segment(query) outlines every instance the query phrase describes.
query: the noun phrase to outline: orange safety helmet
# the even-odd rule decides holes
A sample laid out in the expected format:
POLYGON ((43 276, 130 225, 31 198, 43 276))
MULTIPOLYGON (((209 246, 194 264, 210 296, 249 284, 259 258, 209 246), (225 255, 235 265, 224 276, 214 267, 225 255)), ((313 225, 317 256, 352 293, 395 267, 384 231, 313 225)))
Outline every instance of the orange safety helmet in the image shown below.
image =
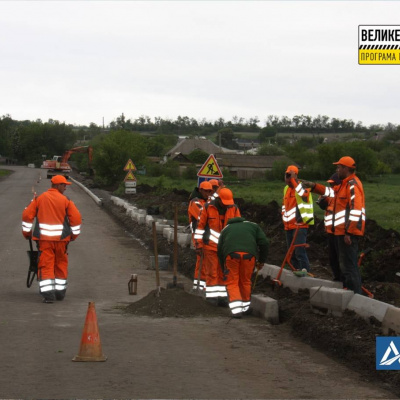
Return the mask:
POLYGON ((67 181, 65 177, 61 175, 55 175, 51 180, 52 184, 60 184, 71 185, 71 183, 67 181))
POLYGON ((287 168, 287 171, 286 169, 285 173, 289 173, 294 172, 297 176, 299 171, 297 167, 293 165, 289 165, 287 168))
POLYGON ((208 181, 204 181, 200 184, 199 188, 205 190, 213 190, 212 184, 208 181))
POLYGON ((337 165, 341 165, 354 169, 356 168, 356 164, 354 159, 352 157, 348 156, 343 156, 345 157, 341 157, 338 162, 335 162, 332 164, 337 165))
POLYGON ((234 203, 233 195, 231 190, 227 188, 222 188, 219 193, 219 197, 224 205, 233 205, 234 203))
POLYGON ((212 179, 208 181, 212 186, 219 186, 219 181, 216 179, 212 179))

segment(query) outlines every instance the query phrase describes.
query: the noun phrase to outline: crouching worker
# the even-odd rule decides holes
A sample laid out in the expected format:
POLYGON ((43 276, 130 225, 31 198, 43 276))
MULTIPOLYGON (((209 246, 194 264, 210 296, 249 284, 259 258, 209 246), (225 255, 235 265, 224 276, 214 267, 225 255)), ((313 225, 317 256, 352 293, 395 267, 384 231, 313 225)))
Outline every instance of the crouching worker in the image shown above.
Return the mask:
POLYGON ((24 210, 22 216, 22 233, 26 239, 33 238, 37 243, 39 253, 38 270, 39 289, 45 303, 51 303, 57 300, 62 300, 65 296, 67 287, 68 265, 68 260, 67 247, 70 241, 75 240, 80 233, 81 216, 75 204, 63 194, 66 189, 66 186, 71 184, 63 175, 56 175, 51 179, 52 187, 45 192, 32 200, 30 204, 24 210), (33 223, 36 217, 36 222, 32 233, 33 223))
POLYGON ((218 256, 224 272, 224 278, 228 296, 230 310, 234 318, 240 318, 244 315, 251 313, 250 305, 251 299, 251 279, 256 263, 258 268, 265 262, 268 254, 269 243, 262 229, 256 224, 245 220, 244 218, 239 217, 230 219, 226 227, 222 230, 218 244, 218 256))

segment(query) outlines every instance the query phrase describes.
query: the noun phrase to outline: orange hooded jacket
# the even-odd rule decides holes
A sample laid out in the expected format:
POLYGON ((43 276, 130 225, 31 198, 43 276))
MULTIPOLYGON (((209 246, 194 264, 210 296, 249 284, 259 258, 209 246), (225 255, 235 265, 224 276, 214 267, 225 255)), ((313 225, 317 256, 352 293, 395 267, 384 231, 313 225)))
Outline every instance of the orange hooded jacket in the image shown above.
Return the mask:
POLYGON ((56 189, 50 188, 45 192, 32 200, 30 204, 24 210, 22 216, 22 233, 26 238, 30 237, 34 240, 63 241, 68 241, 75 240, 80 233, 81 221, 81 216, 74 203, 56 189), (36 216, 36 224, 33 223, 36 216))
POLYGON ((363 186, 358 177, 354 174, 353 174, 342 180, 341 185, 335 186, 333 189, 317 183, 312 191, 316 193, 334 199, 329 205, 332 209, 331 230, 334 235, 352 235, 363 236, 365 229, 365 222, 366 218, 365 211, 365 202, 363 186))

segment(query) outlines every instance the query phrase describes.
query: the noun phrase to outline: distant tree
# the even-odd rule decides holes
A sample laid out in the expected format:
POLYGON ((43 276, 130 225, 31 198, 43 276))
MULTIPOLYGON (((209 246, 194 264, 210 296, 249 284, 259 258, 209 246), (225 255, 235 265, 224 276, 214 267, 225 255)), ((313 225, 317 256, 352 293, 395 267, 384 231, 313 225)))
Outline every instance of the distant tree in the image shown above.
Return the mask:
POLYGON ((147 149, 145 139, 139 134, 120 130, 114 131, 107 135, 103 135, 97 139, 94 151, 93 159, 93 163, 96 174, 105 184, 114 184, 122 180, 127 173, 122 170, 130 158, 135 165, 142 165, 147 153, 147 149))
POLYGON ((279 147, 275 145, 264 144, 259 147, 257 154, 267 156, 265 155, 273 156, 282 155, 285 153, 284 150, 279 147))
POLYGON ((262 142, 268 141, 270 139, 276 136, 277 130, 277 128, 271 125, 263 128, 261 130, 258 136, 258 139, 262 142))
POLYGON ((200 149, 195 149, 187 156, 191 161, 197 164, 202 164, 206 161, 209 156, 209 154, 200 149))
POLYGON ((215 144, 219 144, 219 135, 221 139, 221 146, 226 148, 233 149, 238 149, 239 146, 238 146, 237 142, 234 141, 235 137, 235 136, 232 129, 230 128, 225 128, 221 129, 217 132, 218 134, 215 140, 215 144))

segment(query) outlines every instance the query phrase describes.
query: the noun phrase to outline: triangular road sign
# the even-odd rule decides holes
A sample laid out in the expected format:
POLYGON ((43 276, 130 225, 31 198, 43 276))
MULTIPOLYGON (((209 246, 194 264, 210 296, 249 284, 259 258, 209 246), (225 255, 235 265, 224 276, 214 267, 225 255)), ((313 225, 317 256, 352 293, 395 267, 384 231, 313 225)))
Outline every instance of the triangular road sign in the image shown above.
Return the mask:
POLYGON ((124 180, 125 182, 128 181, 136 181, 136 177, 134 176, 132 171, 129 171, 126 176, 124 180))
POLYGON ((217 178, 221 178, 224 176, 223 175, 214 156, 214 155, 211 154, 201 168, 197 174, 197 176, 210 177, 217 178))
POLYGON ((136 167, 133 163, 131 159, 130 158, 124 168, 124 171, 136 171, 136 167))

